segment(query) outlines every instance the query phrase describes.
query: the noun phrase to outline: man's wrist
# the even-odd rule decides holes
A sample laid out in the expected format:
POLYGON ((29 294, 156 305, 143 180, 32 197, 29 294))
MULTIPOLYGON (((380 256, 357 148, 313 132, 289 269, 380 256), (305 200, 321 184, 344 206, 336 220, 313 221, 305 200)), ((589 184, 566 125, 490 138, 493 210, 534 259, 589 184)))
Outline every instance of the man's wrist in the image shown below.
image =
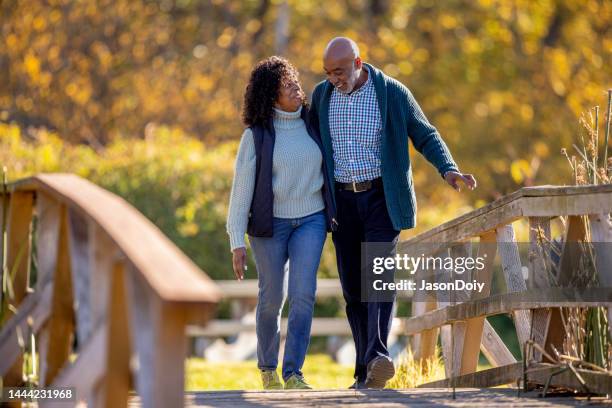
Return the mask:
POLYGON ((448 170, 443 173, 443 178, 446 178, 446 175, 450 172, 458 172, 458 170, 452 169, 450 170, 448 170))

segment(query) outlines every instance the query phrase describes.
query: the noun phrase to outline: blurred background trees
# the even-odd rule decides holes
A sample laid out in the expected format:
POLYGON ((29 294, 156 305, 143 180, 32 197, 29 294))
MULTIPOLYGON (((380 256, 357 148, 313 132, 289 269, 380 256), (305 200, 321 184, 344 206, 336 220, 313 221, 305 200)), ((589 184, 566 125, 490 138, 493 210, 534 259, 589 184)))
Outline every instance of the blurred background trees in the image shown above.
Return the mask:
MULTIPOLYGON (((181 248, 213 277, 231 277, 229 249, 223 226, 236 146, 242 131, 240 111, 245 84, 253 63, 272 54, 286 55, 300 70, 304 86, 309 92, 323 77, 321 56, 326 43, 334 36, 347 35, 359 42, 364 60, 378 66, 410 87, 430 120, 437 126, 464 172, 474 173, 480 188, 466 195, 452 192, 419 154, 415 154, 414 173, 419 205, 419 229, 428 228, 525 185, 569 183, 573 178, 559 149, 571 146, 582 110, 603 103, 612 75, 612 2, 604 0, 402 0, 343 0, 323 3, 309 0, 198 1, 194 0, 87 0, 4 0, 0 2, 0 164, 7 166, 12 179, 40 171, 74 171, 124 196, 163 229, 181 248)), ((334 274, 333 258, 325 257, 323 270, 334 274)))

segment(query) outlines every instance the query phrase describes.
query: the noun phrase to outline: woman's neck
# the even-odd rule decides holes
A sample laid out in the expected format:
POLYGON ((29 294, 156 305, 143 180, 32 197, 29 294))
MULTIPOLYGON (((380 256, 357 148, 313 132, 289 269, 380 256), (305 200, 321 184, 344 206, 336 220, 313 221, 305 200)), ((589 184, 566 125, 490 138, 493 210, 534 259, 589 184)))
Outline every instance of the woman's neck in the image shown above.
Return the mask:
POLYGON ((274 123, 275 127, 286 129, 294 128, 300 125, 301 117, 301 113, 302 107, 300 106, 296 111, 292 112, 285 111, 278 108, 274 107, 273 111, 274 117, 274 123))

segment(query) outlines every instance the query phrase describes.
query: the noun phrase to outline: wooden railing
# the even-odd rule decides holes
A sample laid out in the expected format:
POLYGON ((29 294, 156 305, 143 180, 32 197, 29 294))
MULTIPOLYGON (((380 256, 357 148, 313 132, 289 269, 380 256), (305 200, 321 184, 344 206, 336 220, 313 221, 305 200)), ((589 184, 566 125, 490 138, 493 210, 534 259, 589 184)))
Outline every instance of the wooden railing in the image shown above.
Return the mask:
POLYGON ((11 304, 13 313, 0 322, 0 371, 4 386, 15 386, 22 383, 23 343, 35 336, 39 358, 38 386, 75 387, 78 400, 84 400, 91 406, 126 407, 129 389, 136 388, 144 407, 176 407, 184 405, 184 363, 186 352, 186 325, 192 324, 204 325, 212 317, 221 293, 213 282, 147 219, 121 198, 77 176, 66 174, 42 174, 10 184, 0 203, 0 213, 6 214, 6 259, 2 262, 12 272, 12 297, 3 301, 11 304), (36 262, 36 276, 30 276, 30 257, 36 262))
MULTIPOLYGON (((486 387, 515 382, 522 374, 524 366, 517 361, 484 317, 507 313, 512 315, 521 349, 529 340, 539 345, 550 355, 555 356, 553 347, 562 351, 563 331, 558 307, 584 307, 607 306, 609 315, 612 308, 612 251, 607 251, 612 245, 612 225, 609 215, 612 210, 612 185, 607 185, 563 187, 549 186, 523 188, 483 207, 398 244, 398 253, 413 256, 438 254, 453 257, 471 255, 472 239, 478 240, 478 255, 486 259, 483 270, 475 271, 473 278, 486 284, 486 292, 473 294, 464 303, 457 303, 431 295, 419 302, 413 302, 413 317, 403 320, 405 334, 414 335, 412 346, 418 359, 432 357, 440 334, 447 379, 424 385, 435 387, 457 386, 472 387, 486 387), (576 246, 571 243, 586 241, 589 228, 592 242, 608 242, 608 246, 603 245, 595 246, 596 264, 600 288, 585 289, 563 289, 551 286, 544 262, 552 253, 537 243, 537 233, 545 236, 544 242, 551 242, 551 221, 561 216, 567 216, 557 282, 568 284, 577 269, 571 252, 576 246), (512 222, 526 217, 529 225, 529 256, 527 261, 522 263, 512 222), (490 295, 495 255, 499 254, 503 279, 508 293, 490 295), (494 368, 476 373, 480 350, 494 368), (527 280, 523 277, 524 263, 528 270, 527 280)), ((612 376, 582 372, 583 378, 587 378, 592 391, 612 393, 612 376)), ((530 362, 542 362, 532 373, 534 378, 545 379, 550 370, 542 353, 536 348, 530 362)), ((557 376, 553 381, 570 382, 571 375, 557 376)))
MULTIPOLYGON (((190 325, 187 329, 187 335, 193 338, 193 353, 210 360, 221 361, 241 361, 252 357, 256 351, 256 340, 255 309, 257 304, 258 288, 258 281, 254 279, 241 281, 229 280, 219 280, 215 281, 223 294, 224 299, 230 303, 230 318, 214 319, 208 322, 206 326, 190 325), (231 343, 226 343, 221 337, 235 337, 231 343)), ((313 317, 310 336, 337 336, 343 339, 328 339, 328 352, 336 358, 341 358, 337 353, 343 354, 344 346, 353 345, 351 330, 346 317, 313 317)), ((342 298, 341 282, 337 279, 317 279, 316 299, 342 298)), ((392 324, 389 340, 389 345, 393 344, 403 332, 400 318, 394 318, 392 324)), ((281 342, 285 341, 288 318, 281 318, 281 342)), ((400 293, 400 299, 405 301, 410 299, 411 293, 400 293)))
MULTIPOLYGON (((196 325, 188 326, 187 331, 188 336, 215 338, 239 335, 243 333, 255 333, 255 319, 250 317, 254 317, 258 294, 258 282, 255 278, 241 281, 231 280, 219 280, 215 281, 222 293, 224 299, 230 303, 230 318, 224 319, 214 319, 210 321, 203 327, 196 325)), ((315 318, 312 323, 312 336, 321 335, 350 335, 350 328, 344 318, 315 318)), ((341 297, 342 291, 339 279, 318 279, 316 295, 317 299, 341 297)), ((285 317, 281 323, 281 327, 286 327, 287 322, 285 317)), ((251 346, 255 349, 255 343, 251 346)))
MULTIPOLYGON (((205 327, 199 327, 195 325, 188 327, 188 334, 194 337, 202 336, 207 337, 220 337, 237 335, 243 332, 255 332, 255 322, 246 322, 242 319, 250 313, 254 313, 257 302, 258 291, 257 280, 234 281, 228 280, 215 281, 223 294, 224 299, 229 300, 231 304, 232 317, 228 319, 216 319, 209 321, 205 327)), ((314 317, 312 323, 311 336, 325 336, 330 335, 351 336, 351 330, 346 317, 314 317)), ((342 298, 342 289, 339 279, 317 279, 316 299, 335 298, 342 298)), ((392 332, 401 332, 400 320, 396 318, 392 325, 392 332)), ((405 301, 410 299, 411 293, 399 293, 399 298, 405 301)), ((283 318, 280 326, 286 328, 288 319, 283 318)))
MULTIPOLYGON (((129 389, 135 388, 145 407, 183 406, 184 396, 184 366, 187 327, 205 327, 212 317, 223 292, 152 224, 124 200, 72 174, 41 175, 12 183, 0 202, 0 213, 6 214, 2 246, 7 248, 2 262, 11 273, 11 298, 1 300, 13 306, 0 324, 0 372, 5 387, 21 384, 25 342, 34 334, 39 354, 38 386, 74 386, 78 398, 93 406, 126 407, 129 389), (35 261, 36 276, 31 276, 30 259, 35 261)), ((425 252, 455 256, 471 253, 471 239, 479 239, 479 255, 487 254, 488 263, 474 278, 491 286, 494 260, 498 253, 508 294, 483 293, 460 304, 434 298, 413 303, 413 317, 396 321, 403 333, 414 335, 413 348, 418 358, 432 357, 439 334, 441 338, 447 379, 425 386, 490 386, 513 382, 521 375, 521 366, 486 320, 487 315, 511 313, 521 346, 532 340, 548 352, 562 340, 559 306, 612 306, 612 293, 605 291, 595 302, 589 292, 548 287, 539 256, 528 258, 529 278, 525 281, 512 222, 525 217, 529 221, 532 250, 537 251, 534 232, 537 227, 551 238, 551 221, 560 216, 568 217, 564 243, 583 241, 587 234, 584 215, 593 242, 612 242, 612 224, 608 216, 612 208, 612 185, 526 188, 397 245, 399 254, 420 255, 425 252), (480 349, 495 368, 476 373, 480 349), (565 300, 552 302, 541 301, 554 295, 565 300)), ((612 288, 612 254, 600 250, 596 255, 600 288, 612 288)), ((610 376, 582 373, 594 391, 610 392, 610 376)), ((562 254, 559 280, 570 281, 574 268, 562 254)), ((254 297, 242 287, 234 286, 235 297, 254 297)), ((535 352, 533 358, 545 364, 544 354, 535 352)), ((543 372, 531 371, 533 375, 543 377, 543 372)))

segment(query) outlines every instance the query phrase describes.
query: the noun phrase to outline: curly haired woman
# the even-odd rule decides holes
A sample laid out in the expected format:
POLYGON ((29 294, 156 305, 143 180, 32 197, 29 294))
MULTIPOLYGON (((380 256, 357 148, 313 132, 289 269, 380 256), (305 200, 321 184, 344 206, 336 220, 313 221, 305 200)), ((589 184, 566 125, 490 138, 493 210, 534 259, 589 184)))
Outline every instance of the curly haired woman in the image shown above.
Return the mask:
POLYGON ((301 372, 309 342, 316 288, 316 276, 326 235, 335 225, 334 210, 323 160, 321 142, 317 131, 310 126, 308 118, 308 105, 300 84, 297 70, 285 59, 274 56, 257 63, 251 73, 244 97, 243 122, 247 127, 242 136, 237 155, 227 222, 227 226, 233 258, 233 268, 237 280, 243 280, 247 254, 244 234, 248 234, 257 269, 259 289, 256 316, 257 350, 258 364, 265 389, 283 389, 276 371, 280 344, 280 322, 282 307, 287 297, 289 304, 289 314, 282 373, 286 389, 310 389, 301 372))

